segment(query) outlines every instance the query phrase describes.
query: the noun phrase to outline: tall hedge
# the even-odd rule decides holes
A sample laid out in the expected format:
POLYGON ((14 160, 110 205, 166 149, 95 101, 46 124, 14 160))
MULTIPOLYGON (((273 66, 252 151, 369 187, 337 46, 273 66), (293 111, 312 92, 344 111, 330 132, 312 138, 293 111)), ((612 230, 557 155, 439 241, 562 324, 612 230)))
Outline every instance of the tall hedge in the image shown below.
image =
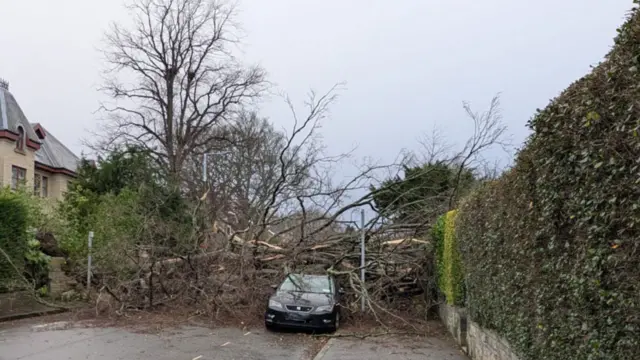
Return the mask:
POLYGON ((464 293, 464 280, 460 256, 456 239, 455 228, 456 210, 453 210, 440 217, 433 228, 432 235, 436 244, 436 256, 438 279, 438 286, 447 303, 451 305, 463 305, 465 300, 464 293))
POLYGON ((513 344, 523 359, 637 359, 640 355, 640 22, 640 13, 634 8, 628 20, 620 29, 613 48, 604 61, 589 74, 572 85, 532 118, 529 125, 533 133, 516 160, 514 168, 497 181, 484 185, 461 204, 456 226, 465 272, 469 310, 473 319, 482 325, 496 330, 513 344))
POLYGON ((0 188, 0 250, 4 251, 0 253, 0 291, 10 290, 14 286, 22 271, 24 266, 24 258, 27 248, 28 207, 22 200, 19 195, 0 188))

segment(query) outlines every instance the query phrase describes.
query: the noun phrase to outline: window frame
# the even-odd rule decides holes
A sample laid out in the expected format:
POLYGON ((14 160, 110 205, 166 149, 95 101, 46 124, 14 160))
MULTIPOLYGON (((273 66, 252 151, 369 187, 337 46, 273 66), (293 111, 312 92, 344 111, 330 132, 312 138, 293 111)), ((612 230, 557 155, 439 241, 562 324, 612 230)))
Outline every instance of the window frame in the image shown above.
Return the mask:
POLYGON ((49 191, 48 193, 49 187, 49 181, 48 183, 49 177, 47 176, 42 176, 41 187, 41 197, 45 197, 45 198, 49 196, 49 191))
POLYGON ((15 191, 16 190, 17 190, 19 186, 23 186, 26 184, 27 170, 24 168, 14 165, 12 165, 11 184, 11 189, 15 191), (19 174, 22 174, 22 178, 20 178, 19 174), (20 180, 23 183, 19 184, 20 180), (13 175, 16 174, 15 176, 13 175))
POLYGON ((17 128, 18 132, 18 138, 16 141, 16 147, 15 149, 20 152, 24 152, 25 151, 26 141, 26 132, 23 126, 19 125, 17 128))
POLYGON ((41 195, 42 180, 43 176, 40 174, 36 173, 35 175, 34 173, 34 195, 40 197, 41 195))

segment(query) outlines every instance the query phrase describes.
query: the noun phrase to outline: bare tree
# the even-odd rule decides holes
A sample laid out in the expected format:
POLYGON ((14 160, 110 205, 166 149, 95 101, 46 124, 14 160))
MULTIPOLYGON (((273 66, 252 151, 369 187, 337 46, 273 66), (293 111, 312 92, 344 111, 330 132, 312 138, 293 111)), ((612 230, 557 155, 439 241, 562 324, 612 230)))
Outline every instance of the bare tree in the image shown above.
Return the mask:
MULTIPOLYGON (((473 111, 469 103, 464 101, 463 106, 466 113, 473 122, 473 135, 466 142, 463 148, 454 156, 452 160, 456 165, 458 169, 455 181, 459 185, 464 170, 467 169, 480 166, 487 166, 482 156, 486 149, 496 146, 508 147, 509 143, 505 136, 507 128, 502 122, 502 118, 499 95, 493 97, 487 110, 481 113, 473 111)), ((452 207, 459 190, 459 186, 456 186, 450 196, 449 201, 449 206, 452 207)))
POLYGON ((119 143, 134 144, 148 149, 173 182, 178 182, 186 160, 196 152, 208 152, 213 143, 211 128, 228 121, 248 102, 257 97, 265 90, 265 72, 259 67, 244 67, 231 52, 238 42, 233 6, 221 0, 134 0, 129 9, 133 17, 133 26, 127 27, 114 24, 106 36, 105 56, 110 68, 102 90, 114 101, 101 107, 107 114, 105 127, 106 135, 100 145, 103 149, 119 143))
MULTIPOLYGON (((286 150, 288 138, 284 132, 276 129, 267 119, 261 118, 253 111, 241 112, 234 121, 212 129, 212 136, 225 139, 217 144, 218 151, 210 154, 206 170, 202 168, 201 158, 190 158, 189 188, 196 192, 202 190, 201 171, 207 171, 207 198, 209 209, 217 219, 229 218, 229 220, 235 221, 234 226, 243 228, 252 223, 257 223, 261 213, 262 205, 270 199, 273 188, 282 175, 282 167, 286 169, 285 173, 295 173, 295 177, 286 181, 289 185, 294 181, 301 183, 310 175, 300 170, 304 160, 299 155, 294 157, 295 147, 286 150), (280 159, 282 151, 283 163, 280 159)), ((278 191, 278 197, 282 197, 287 192, 291 192, 291 186, 284 186, 278 191)))

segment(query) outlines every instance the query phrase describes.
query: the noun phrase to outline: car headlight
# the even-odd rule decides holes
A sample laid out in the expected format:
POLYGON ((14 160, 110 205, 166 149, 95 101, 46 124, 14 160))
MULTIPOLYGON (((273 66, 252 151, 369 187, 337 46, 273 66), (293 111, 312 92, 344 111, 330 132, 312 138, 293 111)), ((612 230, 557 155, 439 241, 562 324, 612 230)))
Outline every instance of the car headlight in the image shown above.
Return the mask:
POLYGON ((320 306, 316 308, 314 312, 317 313, 331 313, 333 310, 334 306, 332 305, 323 305, 325 306, 320 306))
POLYGON ((269 300, 268 307, 272 309, 282 309, 284 308, 282 304, 274 300, 269 300))

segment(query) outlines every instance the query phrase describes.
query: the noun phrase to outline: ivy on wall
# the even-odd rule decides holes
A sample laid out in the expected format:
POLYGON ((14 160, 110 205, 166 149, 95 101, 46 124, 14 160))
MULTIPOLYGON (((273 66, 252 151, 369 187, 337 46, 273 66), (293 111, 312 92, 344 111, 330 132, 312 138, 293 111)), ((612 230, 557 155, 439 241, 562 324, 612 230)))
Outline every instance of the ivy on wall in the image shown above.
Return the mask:
POLYGON ((439 218, 431 232, 436 244, 436 257, 438 277, 438 285, 441 292, 445 297, 446 302, 451 305, 464 305, 464 279, 458 246, 456 241, 455 228, 456 210, 452 210, 439 218))
POLYGON ((574 83, 547 107, 536 114, 529 125, 533 132, 511 170, 496 181, 483 185, 460 203, 456 230, 464 266, 468 306, 471 317, 483 326, 496 330, 512 344, 523 359, 638 359, 640 346, 640 103, 640 13, 635 8, 626 23, 619 29, 614 48, 591 73, 574 83))

